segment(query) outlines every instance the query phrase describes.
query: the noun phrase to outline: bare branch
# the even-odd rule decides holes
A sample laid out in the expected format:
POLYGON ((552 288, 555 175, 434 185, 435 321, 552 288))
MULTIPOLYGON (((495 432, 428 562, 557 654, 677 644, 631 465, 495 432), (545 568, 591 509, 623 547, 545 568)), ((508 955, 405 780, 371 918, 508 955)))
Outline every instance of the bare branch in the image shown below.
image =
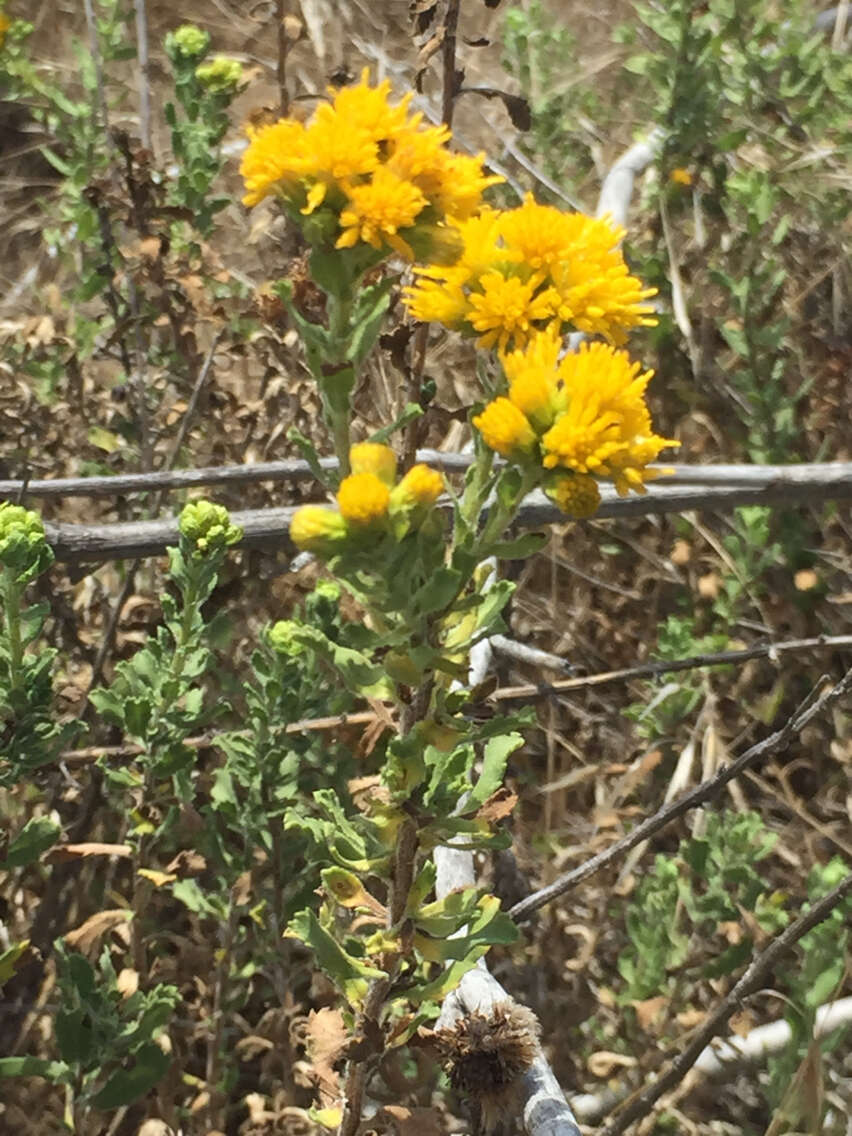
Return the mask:
MULTIPOLYGON (((194 469, 72 478, 56 478, 21 480, 0 480, 0 498, 14 500, 23 491, 31 498, 105 497, 170 490, 180 490, 218 485, 238 485, 265 482, 312 482, 316 480, 307 462, 299 458, 279 461, 194 469)), ((668 464, 661 467, 674 472, 652 487, 651 491, 692 486, 774 491, 789 488, 804 495, 801 499, 838 499, 852 497, 852 462, 830 462, 783 465, 746 465, 728 464, 708 465, 668 464)), ((447 473, 465 472, 472 460, 470 454, 447 453, 432 449, 419 449, 415 459, 447 473)), ((335 470, 338 464, 336 458, 322 458, 319 465, 326 470, 335 470)), ((503 462, 499 459, 494 464, 499 467, 503 462)))
POLYGON ((146 5, 146 0, 134 0, 137 44, 137 61, 139 100, 140 138, 142 145, 148 150, 152 150, 150 88, 149 81, 149 44, 146 5))
POLYGON ((631 832, 604 851, 517 903, 508 913, 518 922, 525 920, 536 910, 563 895, 634 847, 646 840, 686 813, 714 798, 723 787, 760 759, 784 750, 796 734, 828 708, 852 691, 852 670, 849 670, 840 682, 830 690, 816 697, 817 692, 824 687, 828 679, 823 677, 807 702, 776 732, 747 750, 738 758, 715 775, 649 817, 631 832))
POLYGON ((604 1129, 601 1136, 621 1136, 632 1123, 648 1115, 657 1101, 680 1082, 698 1059, 709 1042, 721 1032, 734 1012, 740 1008, 743 1000, 758 991, 781 957, 814 927, 826 919, 831 913, 852 891, 852 872, 827 895, 815 903, 771 942, 769 946, 754 959, 746 971, 706 1020, 680 1055, 674 1059, 666 1071, 633 1101, 615 1121, 604 1129))
MULTIPOLYGON (((710 666, 736 665, 756 658, 773 657, 784 652, 800 652, 823 648, 852 647, 852 635, 830 636, 761 644, 742 650, 702 654, 678 660, 651 662, 627 668, 558 680, 551 683, 529 684, 500 688, 490 695, 490 701, 511 702, 516 701, 527 702, 534 697, 552 697, 570 691, 641 678, 647 678, 710 666)), ((556 656, 552 656, 545 652, 537 652, 545 658, 536 660, 534 648, 529 648, 522 644, 513 644, 511 650, 504 648, 503 644, 511 642, 500 636, 491 640, 497 650, 534 665, 565 669, 570 664, 556 656)))
MULTIPOLYGON (((744 504, 780 505, 852 498, 852 474, 845 477, 831 477, 817 486, 811 483, 772 483, 762 486, 730 488, 711 486, 699 488, 655 485, 643 496, 620 499, 610 485, 601 486, 602 502, 595 519, 632 517, 707 509, 729 510, 744 504)), ((177 519, 165 521, 148 521, 101 525, 46 523, 48 539, 58 560, 68 562, 102 562, 107 560, 159 555, 177 539, 177 519)), ((285 507, 234 512, 233 519, 245 532, 243 547, 266 549, 290 549, 289 526, 295 508, 285 507)), ((539 490, 526 497, 518 513, 517 525, 528 528, 557 523, 566 523, 567 519, 539 490)))

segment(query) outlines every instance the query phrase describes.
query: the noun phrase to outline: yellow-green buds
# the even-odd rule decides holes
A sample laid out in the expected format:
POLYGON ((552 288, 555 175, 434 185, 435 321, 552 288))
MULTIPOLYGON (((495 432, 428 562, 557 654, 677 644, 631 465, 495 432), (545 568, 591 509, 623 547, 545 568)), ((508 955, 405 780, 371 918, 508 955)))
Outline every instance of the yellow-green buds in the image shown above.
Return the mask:
POLYGON ((203 56, 209 47, 210 37, 207 32, 194 25, 184 24, 166 36, 165 47, 167 53, 173 60, 178 57, 185 59, 197 58, 203 56))
POLYGON ((387 516, 390 499, 390 489, 376 474, 369 472, 351 474, 341 482, 338 493, 338 501, 342 517, 352 526, 359 528, 373 527, 387 516))
POLYGON ((308 505, 298 510, 291 521, 290 534, 292 541, 299 549, 327 557, 333 554, 337 546, 345 540, 347 535, 346 523, 341 514, 320 506, 308 505))
POLYGON ((30 582, 48 568, 54 559, 53 552, 47 544, 43 522, 38 513, 4 501, 0 506, 0 566, 10 570, 16 583, 23 584, 30 582))
POLYGON ((243 533, 242 529, 232 524, 227 509, 204 500, 187 504, 180 515, 179 526, 181 535, 190 546, 192 555, 198 557, 221 551, 241 540, 243 533))
POLYGON ((195 71, 195 75, 199 82, 211 92, 234 92, 243 80, 243 70, 240 62, 223 56, 216 56, 210 61, 198 66, 195 71))
POLYGON ((350 465, 352 474, 369 473, 373 474, 389 487, 393 486, 396 479, 397 459, 393 450, 388 446, 378 443, 364 442, 352 446, 350 452, 350 465))

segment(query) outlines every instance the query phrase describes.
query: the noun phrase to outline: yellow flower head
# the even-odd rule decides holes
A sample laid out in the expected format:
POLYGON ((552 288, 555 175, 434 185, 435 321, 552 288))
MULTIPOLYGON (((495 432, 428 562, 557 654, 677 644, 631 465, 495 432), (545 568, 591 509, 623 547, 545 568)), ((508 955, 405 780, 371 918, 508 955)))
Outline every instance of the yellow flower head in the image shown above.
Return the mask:
POLYGON ((496 452, 507 458, 522 458, 532 453, 537 441, 536 435, 526 417, 517 406, 507 398, 499 397, 487 405, 481 413, 473 418, 473 424, 480 432, 487 446, 496 452))
POLYGON ((504 371, 509 382, 509 398, 525 415, 540 433, 551 425, 556 414, 565 407, 558 375, 558 359, 561 348, 561 340, 551 324, 548 330, 534 334, 523 349, 504 355, 502 361, 504 371))
POLYGON ((442 474, 421 463, 411 467, 391 493, 391 510, 433 505, 443 491, 444 485, 442 474))
POLYGON ((665 447, 679 444, 653 434, 649 412, 644 400, 644 393, 653 371, 640 372, 640 364, 631 362, 627 354, 600 343, 582 344, 578 353, 566 355, 559 367, 559 375, 564 385, 567 407, 542 439, 544 468, 565 467, 580 473, 611 477, 622 496, 631 488, 641 492, 646 475, 643 468, 665 447))
POLYGON ((585 519, 594 515, 600 505, 601 497, 598 485, 593 477, 579 474, 562 476, 548 492, 563 512, 577 519, 585 519))
POLYGON ((655 293, 630 274, 619 247, 625 232, 605 219, 563 213, 551 206, 538 205, 530 195, 518 209, 502 212, 483 208, 479 215, 458 224, 465 251, 451 268, 430 265, 418 270, 419 282, 406 291, 406 303, 415 317, 441 320, 443 310, 454 317, 449 322, 479 336, 479 346, 506 349, 523 346, 531 331, 553 322, 560 333, 571 327, 621 343, 628 328, 653 324, 652 307, 643 301, 655 293), (466 302, 467 310, 462 312, 460 300, 466 302))
POLYGON ((468 299, 461 285, 457 283, 442 283, 432 280, 422 280, 416 285, 404 289, 405 300, 408 311, 415 319, 425 322, 439 322, 448 327, 461 327, 469 310, 468 299))
POLYGON ((379 249, 384 242, 412 259, 411 248, 397 238, 398 231, 413 226, 417 217, 428 204, 427 199, 415 185, 402 179, 386 167, 379 167, 374 173, 371 180, 348 190, 349 206, 344 208, 340 215, 340 223, 343 231, 336 244, 338 248, 352 247, 360 240, 379 249))
POLYGON ((299 509, 292 518, 290 529, 290 537, 299 549, 323 555, 327 555, 346 538, 346 527, 344 519, 340 514, 330 509, 319 506, 308 505, 299 509))
POLYGON ((693 182, 692 174, 687 169, 678 167, 673 169, 669 176, 671 182, 685 186, 691 186, 693 182))
POLYGON ((473 216, 480 206, 483 192, 486 188, 504 182, 504 177, 497 175, 488 175, 483 172, 484 155, 480 154, 475 157, 457 153, 445 152, 445 159, 440 174, 440 182, 437 194, 437 205, 447 216, 463 221, 473 216))
POLYGON ((246 193, 243 199, 244 204, 250 207, 255 205, 265 197, 276 192, 288 197, 298 188, 299 170, 299 157, 303 150, 305 138, 305 127, 291 118, 258 128, 248 127, 249 145, 242 157, 240 171, 245 183, 246 193))
POLYGON ((323 226, 304 230, 311 240, 328 242, 327 221, 340 220, 335 247, 348 248, 362 242, 383 253, 393 250, 409 260, 434 256, 434 263, 451 263, 462 250, 457 234, 444 232, 450 221, 467 217, 479 209, 483 190, 502 178, 484 174, 481 159, 453 153, 446 148, 451 136, 447 126, 424 126, 421 114, 410 114, 411 93, 393 106, 389 81, 370 87, 365 69, 360 84, 331 91, 332 101, 320 105, 306 127, 290 118, 259 130, 249 129, 250 143, 240 166, 246 185, 245 204, 252 206, 269 194, 279 196, 291 211, 308 216, 323 208, 323 226))
POLYGON ((555 314, 559 296, 551 289, 537 291, 542 278, 538 273, 525 282, 515 275, 505 276, 495 270, 487 273, 479 280, 482 292, 472 292, 469 298, 470 306, 468 320, 473 329, 479 333, 478 345, 487 349, 495 345, 503 352, 510 343, 522 347, 531 329, 536 322, 548 320, 555 314))
POLYGON ((351 475, 343 479, 338 490, 338 502, 341 514, 348 524, 357 527, 369 527, 382 520, 387 516, 390 499, 390 489, 374 472, 359 472, 351 475))
POLYGON ((364 442, 352 446, 350 450, 350 466, 353 474, 364 473, 372 473, 389 487, 393 485, 396 478, 397 460, 396 455, 390 447, 380 443, 364 442))

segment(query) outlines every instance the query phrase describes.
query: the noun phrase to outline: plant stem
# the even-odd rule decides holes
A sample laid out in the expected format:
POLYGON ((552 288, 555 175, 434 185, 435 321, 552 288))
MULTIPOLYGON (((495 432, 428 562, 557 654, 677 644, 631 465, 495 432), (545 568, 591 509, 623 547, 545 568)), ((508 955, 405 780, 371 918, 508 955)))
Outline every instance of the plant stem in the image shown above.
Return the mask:
POLYGON ((0 588, 6 620, 6 630, 9 653, 9 673, 10 689, 13 693, 20 687, 23 658, 23 648, 21 631, 20 610, 22 592, 10 578, 8 573, 4 571, 0 577, 0 588))

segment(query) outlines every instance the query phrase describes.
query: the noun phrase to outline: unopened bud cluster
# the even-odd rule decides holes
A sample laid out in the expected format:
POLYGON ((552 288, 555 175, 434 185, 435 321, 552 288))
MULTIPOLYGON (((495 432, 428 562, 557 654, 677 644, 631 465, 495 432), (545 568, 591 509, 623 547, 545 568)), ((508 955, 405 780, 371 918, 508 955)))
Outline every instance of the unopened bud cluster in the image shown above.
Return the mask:
POLYGON ((232 524, 227 508, 202 500, 186 505, 180 515, 179 526, 181 536, 189 544, 193 556, 201 557, 222 551, 241 540, 243 533, 242 529, 232 524))
POLYGON ((39 514, 20 506, 5 502, 0 504, 0 565, 11 573, 15 582, 21 584, 27 583, 38 576, 50 566, 54 558, 52 551, 47 543, 43 522, 39 514))

